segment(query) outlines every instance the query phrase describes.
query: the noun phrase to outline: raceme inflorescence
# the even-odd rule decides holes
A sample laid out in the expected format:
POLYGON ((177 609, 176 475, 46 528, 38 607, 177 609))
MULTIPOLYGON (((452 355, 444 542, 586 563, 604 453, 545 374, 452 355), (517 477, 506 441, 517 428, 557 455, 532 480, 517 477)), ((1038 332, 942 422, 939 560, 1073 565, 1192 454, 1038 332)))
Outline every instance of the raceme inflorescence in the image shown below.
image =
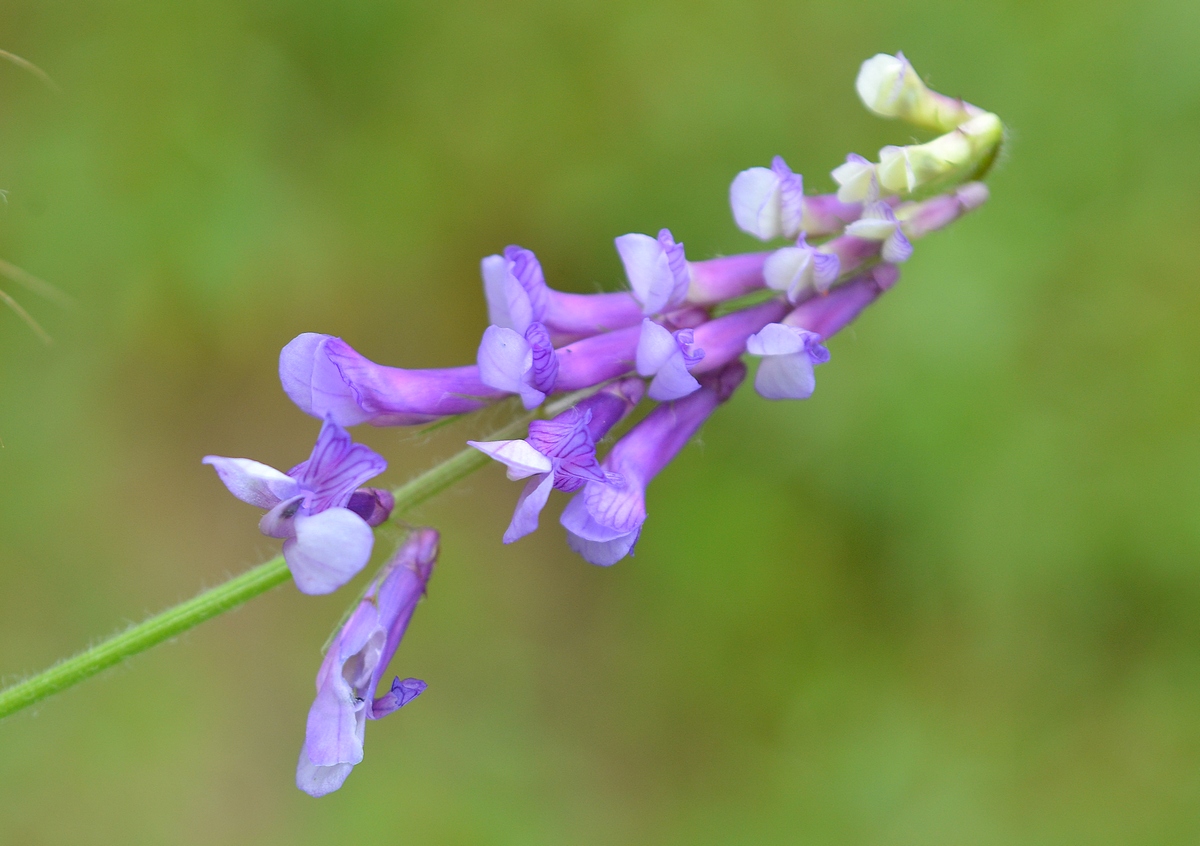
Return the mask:
MULTIPOLYGON (((995 114, 928 89, 903 55, 878 55, 862 64, 855 87, 870 111, 939 134, 928 143, 883 147, 874 160, 854 153, 832 171, 836 194, 805 195, 803 180, 781 157, 735 175, 728 193, 736 226, 772 246, 760 251, 693 262, 672 230, 620 235, 614 242, 629 283, 626 291, 591 294, 562 293, 549 285, 534 251, 513 244, 481 261, 481 272, 489 319, 472 365, 441 369, 410 369, 374 363, 337 336, 305 332, 283 347, 278 365, 283 389, 299 408, 322 422, 311 457, 285 473, 246 458, 205 457, 235 497, 265 510, 259 525, 264 535, 284 539, 282 564, 225 598, 231 607, 290 575, 303 593, 320 594, 339 589, 367 566, 374 544, 374 529, 491 458, 505 467, 509 479, 523 482, 502 542, 513 543, 538 529, 541 513, 555 490, 571 496, 560 516, 568 547, 592 565, 610 566, 633 554, 647 520, 647 487, 748 376, 747 360, 756 364, 753 389, 767 400, 806 399, 815 391, 815 367, 830 361, 829 340, 895 284, 917 241, 980 206, 989 196, 981 180, 998 157, 1005 130, 995 114), (386 460, 348 435, 353 426, 418 426, 480 411, 512 397, 525 410, 517 425, 483 440, 469 440, 467 451, 393 492, 365 484, 386 470, 386 460), (616 431, 621 433, 606 451, 600 448, 616 431)), ((381 567, 332 640, 320 669, 297 771, 297 786, 316 797, 337 789, 363 756, 364 724, 401 708, 426 688, 420 679, 394 680, 382 694, 377 689, 434 568, 440 538, 434 529, 417 528, 381 567)), ((227 609, 221 608, 173 625, 173 632, 227 609)), ((82 673, 46 686, 49 693, 84 677, 82 673)))

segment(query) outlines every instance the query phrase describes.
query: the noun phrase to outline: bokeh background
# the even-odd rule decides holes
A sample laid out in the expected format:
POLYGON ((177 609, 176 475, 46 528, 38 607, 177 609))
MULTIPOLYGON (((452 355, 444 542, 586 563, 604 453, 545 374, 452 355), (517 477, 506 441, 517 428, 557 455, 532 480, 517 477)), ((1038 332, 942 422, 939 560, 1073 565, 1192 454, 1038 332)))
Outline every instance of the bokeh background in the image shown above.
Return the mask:
MULTIPOLYGON (((554 286, 588 292, 622 284, 612 237, 669 225, 694 259, 754 248, 728 215, 726 189, 735 173, 780 153, 820 191, 845 153, 909 141, 912 130, 867 115, 852 91, 861 60, 902 48, 934 86, 998 112, 1012 132, 987 208, 920 245, 900 285, 837 340, 811 402, 770 404, 743 389, 650 489, 648 525, 636 557, 605 571, 566 550, 554 505, 538 535, 509 548, 498 543, 518 490, 492 467, 419 512, 444 532, 444 557, 393 668, 431 683, 412 707, 368 729, 366 759, 339 794, 313 801, 291 784, 321 646, 350 596, 303 598, 289 585, 0 725, 0 842, 16 844, 744 844, 1194 844, 1200 836, 1200 307, 1195 255, 1200 228, 1200 6, 1190 0, 935 2, 301 2, 110 3, 13 0, 0 7, 0 45, 41 65, 62 89, 56 94, 16 67, 0 66, 0 255, 70 292, 79 305, 63 310, 6 284, 56 338, 48 349, 8 310, 0 314, 0 674, 10 681, 274 554, 251 509, 233 500, 199 460, 203 454, 248 455, 285 468, 306 455, 318 425, 289 404, 275 379, 277 349, 302 330, 341 334, 374 359, 417 367, 469 362, 485 322, 477 260, 513 242, 536 250, 554 286)), ((449 454, 481 427, 470 422, 431 438, 389 429, 361 433, 390 459, 393 484, 449 454)))

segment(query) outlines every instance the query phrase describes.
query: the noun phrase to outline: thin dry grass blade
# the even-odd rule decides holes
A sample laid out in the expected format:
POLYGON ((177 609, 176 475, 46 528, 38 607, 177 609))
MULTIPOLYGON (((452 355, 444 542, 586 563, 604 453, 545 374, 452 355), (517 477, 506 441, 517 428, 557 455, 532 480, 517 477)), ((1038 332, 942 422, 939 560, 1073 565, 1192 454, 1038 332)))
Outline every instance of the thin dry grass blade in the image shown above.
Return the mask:
POLYGON ((0 57, 30 72, 40 79, 47 87, 56 92, 60 91, 59 86, 42 69, 25 59, 10 52, 0 49, 0 57))
POLYGON ((38 336, 46 345, 50 345, 54 342, 51 337, 45 331, 11 296, 2 290, 0 290, 0 301, 9 306, 38 336))
POLYGON ((6 261, 0 259, 0 274, 38 294, 65 307, 75 306, 75 300, 49 283, 6 261))

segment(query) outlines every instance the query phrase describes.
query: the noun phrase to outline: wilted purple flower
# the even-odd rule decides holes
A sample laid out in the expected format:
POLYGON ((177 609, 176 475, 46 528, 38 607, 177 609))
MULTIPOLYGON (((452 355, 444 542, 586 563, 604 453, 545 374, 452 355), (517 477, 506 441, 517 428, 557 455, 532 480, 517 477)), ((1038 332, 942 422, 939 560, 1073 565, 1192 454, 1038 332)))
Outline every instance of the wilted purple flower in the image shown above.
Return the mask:
POLYGON ((311 796, 322 796, 339 789, 355 765, 362 761, 366 719, 380 719, 408 703, 427 688, 424 680, 395 678, 387 692, 376 698, 375 693, 428 582, 437 557, 439 536, 435 529, 421 528, 415 530, 387 563, 331 643, 316 678, 317 693, 308 716, 305 737, 297 766, 296 785, 311 796))
POLYGON ((539 516, 553 487, 568 493, 577 490, 588 481, 604 481, 608 478, 596 459, 595 443, 636 406, 645 391, 641 379, 630 378, 607 386, 551 420, 532 420, 527 439, 488 442, 468 441, 469 445, 507 466, 509 480, 529 479, 519 498, 512 520, 503 537, 504 544, 511 543, 537 529, 539 516))
POLYGON ((344 427, 367 423, 378 426, 418 425, 447 416, 474 411, 504 396, 504 392, 482 383, 477 366, 436 369, 412 370, 378 365, 365 358, 339 337, 304 332, 284 347, 280 355, 280 377, 285 392, 300 409, 323 420, 328 417, 344 427))
POLYGON ((822 337, 816 333, 780 323, 771 323, 748 339, 746 350, 753 355, 763 357, 755 379, 755 388, 760 395, 768 399, 805 399, 812 395, 815 385, 813 366, 829 361, 829 352, 820 342, 822 337))
POLYGON ((839 256, 807 245, 805 233, 800 232, 795 246, 783 248, 774 252, 765 262, 763 274, 767 287, 785 292, 790 303, 796 303, 804 294, 813 292, 824 293, 838 278, 840 271, 840 261, 839 256))
POLYGON ((645 488, 682 448, 719 404, 727 400, 744 378, 747 368, 739 361, 734 361, 719 371, 701 378, 701 388, 683 399, 659 406, 616 443, 601 465, 603 470, 620 476, 622 483, 591 481, 573 498, 564 511, 560 521, 567 531, 569 546, 591 563, 608 567, 632 552, 646 517, 645 488))
POLYGON ((681 305, 686 299, 690 277, 683 245, 675 242, 669 229, 661 229, 657 238, 635 233, 616 237, 615 243, 634 294, 641 306, 644 314, 648 316, 666 312, 681 305))
POLYGON ((881 255, 885 262, 894 263, 904 262, 911 256, 913 249, 911 244, 904 234, 894 212, 888 203, 878 201, 866 204, 862 217, 845 227, 847 235, 870 241, 882 242, 881 255))
POLYGON ((704 350, 694 344, 694 330, 690 328, 680 329, 673 332, 646 317, 643 322, 636 353, 636 368, 639 375, 648 378, 653 377, 648 389, 649 398, 660 402, 678 399, 691 393, 699 388, 699 383, 688 371, 704 358, 704 350))
POLYGON ((770 240, 782 237, 795 239, 801 232, 805 201, 802 176, 792 172, 782 157, 775 155, 770 168, 754 167, 739 173, 730 185, 730 201, 735 221, 742 230, 763 240, 770 240))
POLYGON ((548 330, 541 322, 531 322, 521 333, 513 329, 494 325, 485 330, 477 355, 480 381, 491 388, 519 395, 526 409, 536 408, 554 387, 558 372, 558 362, 548 330))
POLYGON ((333 592, 360 571, 370 558, 374 537, 371 527, 386 520, 395 502, 388 492, 359 486, 386 470, 387 462, 367 446, 354 443, 347 432, 331 419, 325 421, 309 459, 285 473, 250 459, 206 456, 203 463, 212 465, 227 488, 240 500, 270 511, 260 519, 260 532, 271 537, 284 538, 283 554, 299 590, 309 595, 333 592))

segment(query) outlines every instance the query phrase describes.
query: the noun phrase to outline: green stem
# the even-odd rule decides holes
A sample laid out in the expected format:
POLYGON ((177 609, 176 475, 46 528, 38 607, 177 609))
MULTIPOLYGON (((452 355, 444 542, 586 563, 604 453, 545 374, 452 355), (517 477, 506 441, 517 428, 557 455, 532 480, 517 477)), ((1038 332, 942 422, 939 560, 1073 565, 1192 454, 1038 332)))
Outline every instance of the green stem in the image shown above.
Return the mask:
MULTIPOLYGON (((0 691, 0 719, 76 684, 134 655, 172 638, 203 622, 228 611, 289 580, 290 573, 284 560, 280 555, 116 635, 32 677, 0 691)), ((426 501, 488 463, 488 458, 474 448, 466 448, 395 490, 394 515, 399 516, 426 501)), ((489 440, 510 438, 519 433, 537 413, 528 413, 488 436, 489 440)), ((589 391, 570 395, 546 406, 542 413, 552 415, 568 407, 589 391)))

